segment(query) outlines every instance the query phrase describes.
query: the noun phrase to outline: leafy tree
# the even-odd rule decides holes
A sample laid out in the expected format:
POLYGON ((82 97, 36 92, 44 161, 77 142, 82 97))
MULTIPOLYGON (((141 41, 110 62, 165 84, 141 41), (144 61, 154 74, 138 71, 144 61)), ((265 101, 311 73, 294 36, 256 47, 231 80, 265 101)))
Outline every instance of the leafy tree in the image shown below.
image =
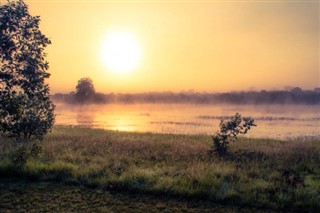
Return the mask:
POLYGON ((228 121, 221 120, 220 125, 220 130, 216 134, 212 136, 214 148, 215 153, 220 156, 223 156, 227 154, 227 147, 230 142, 235 142, 238 134, 246 134, 248 131, 252 126, 256 126, 256 124, 254 124, 254 119, 250 117, 244 117, 242 118, 240 114, 236 113, 235 115, 231 117, 228 121))
POLYGON ((94 86, 92 80, 89 78, 81 78, 78 82, 77 86, 76 87, 75 97, 78 102, 82 103, 92 101, 93 97, 94 99, 95 91, 94 86))
POLYGON ((50 131, 54 123, 54 106, 49 97, 49 86, 44 82, 50 75, 47 71, 49 67, 47 61, 45 61, 45 55, 44 48, 51 43, 49 39, 39 31, 40 16, 30 16, 27 5, 21 0, 18 1, 8 1, 7 4, 0 6, 0 131, 3 135, 15 137, 19 140, 29 141, 32 138, 41 138, 50 131))

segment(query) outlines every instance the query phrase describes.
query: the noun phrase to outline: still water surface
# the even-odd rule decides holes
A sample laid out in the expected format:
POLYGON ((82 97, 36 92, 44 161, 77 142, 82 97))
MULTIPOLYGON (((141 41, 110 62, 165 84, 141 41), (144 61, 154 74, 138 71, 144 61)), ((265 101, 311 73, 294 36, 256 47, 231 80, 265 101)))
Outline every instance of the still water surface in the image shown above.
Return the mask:
POLYGON ((229 105, 173 104, 115 104, 95 105, 79 106, 63 104, 56 104, 56 124, 61 125, 76 125, 94 128, 99 128, 124 131, 149 132, 166 133, 191 134, 212 134, 219 129, 220 120, 233 115, 237 112, 244 116, 250 116, 254 118, 255 122, 258 126, 253 128, 246 136, 250 137, 269 138, 293 138, 301 136, 320 136, 320 106, 314 105, 229 105))

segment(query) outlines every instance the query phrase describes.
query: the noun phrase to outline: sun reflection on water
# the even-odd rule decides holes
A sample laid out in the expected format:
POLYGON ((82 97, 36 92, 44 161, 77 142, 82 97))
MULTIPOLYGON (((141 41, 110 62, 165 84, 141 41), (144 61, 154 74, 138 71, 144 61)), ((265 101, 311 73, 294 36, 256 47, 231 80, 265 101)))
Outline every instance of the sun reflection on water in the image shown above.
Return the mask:
POLYGON ((277 138, 281 138, 305 136, 319 136, 320 122, 320 114, 317 107, 313 106, 307 106, 301 109, 301 106, 287 106, 285 110, 283 106, 271 105, 266 106, 216 105, 169 104, 112 104, 100 105, 76 106, 61 104, 57 104, 56 111, 56 124, 61 125, 77 125, 86 127, 107 129, 120 131, 141 132, 169 133, 184 134, 212 134, 219 129, 220 120, 233 115, 237 112, 244 116, 251 116, 255 119, 258 126, 245 136, 252 137, 277 138))

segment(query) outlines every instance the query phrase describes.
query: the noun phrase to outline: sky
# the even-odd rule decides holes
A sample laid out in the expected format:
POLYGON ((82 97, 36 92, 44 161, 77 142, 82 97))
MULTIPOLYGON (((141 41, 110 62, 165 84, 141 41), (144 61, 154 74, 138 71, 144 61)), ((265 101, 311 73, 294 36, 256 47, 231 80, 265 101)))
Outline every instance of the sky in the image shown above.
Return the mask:
POLYGON ((41 1, 31 0, 25 0, 31 14, 41 16, 40 30, 53 42, 46 50, 49 63, 51 76, 48 81, 52 93, 65 93, 74 91, 78 80, 83 77, 90 77, 93 81, 96 91, 106 93, 114 92, 129 93, 159 91, 171 91, 175 92, 192 90, 202 92, 221 92, 253 89, 257 90, 266 89, 282 89, 286 86, 298 86, 304 89, 312 89, 320 86, 319 43, 320 6, 318 1, 173 1, 117 1, 45 0, 41 1), (107 66, 102 56, 103 44, 110 34, 116 32, 124 32, 134 38, 141 55, 139 62, 126 73, 120 73, 107 66))

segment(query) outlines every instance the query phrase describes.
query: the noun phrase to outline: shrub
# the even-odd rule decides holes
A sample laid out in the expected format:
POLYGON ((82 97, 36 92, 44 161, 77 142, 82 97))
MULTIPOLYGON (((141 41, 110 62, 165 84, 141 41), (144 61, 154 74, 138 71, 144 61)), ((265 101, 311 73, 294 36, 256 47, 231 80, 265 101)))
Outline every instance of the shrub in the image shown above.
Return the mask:
POLYGON ((38 157, 42 150, 42 148, 40 144, 38 143, 33 143, 31 147, 25 144, 19 147, 12 155, 11 160, 14 166, 18 167, 22 167, 26 164, 28 160, 32 158, 34 159, 38 157))
POLYGON ((217 155, 221 156, 225 156, 227 153, 227 147, 230 142, 235 142, 237 138, 237 135, 242 134, 246 134, 248 131, 252 126, 256 126, 256 124, 254 124, 254 119, 250 117, 241 117, 241 114, 237 113, 235 115, 231 117, 228 121, 221 120, 220 125, 220 131, 216 131, 218 132, 212 136, 213 143, 214 147, 214 151, 217 155))
POLYGON ((17 167, 21 167, 25 165, 29 157, 29 153, 26 146, 24 145, 20 147, 13 153, 12 158, 12 163, 17 167))

